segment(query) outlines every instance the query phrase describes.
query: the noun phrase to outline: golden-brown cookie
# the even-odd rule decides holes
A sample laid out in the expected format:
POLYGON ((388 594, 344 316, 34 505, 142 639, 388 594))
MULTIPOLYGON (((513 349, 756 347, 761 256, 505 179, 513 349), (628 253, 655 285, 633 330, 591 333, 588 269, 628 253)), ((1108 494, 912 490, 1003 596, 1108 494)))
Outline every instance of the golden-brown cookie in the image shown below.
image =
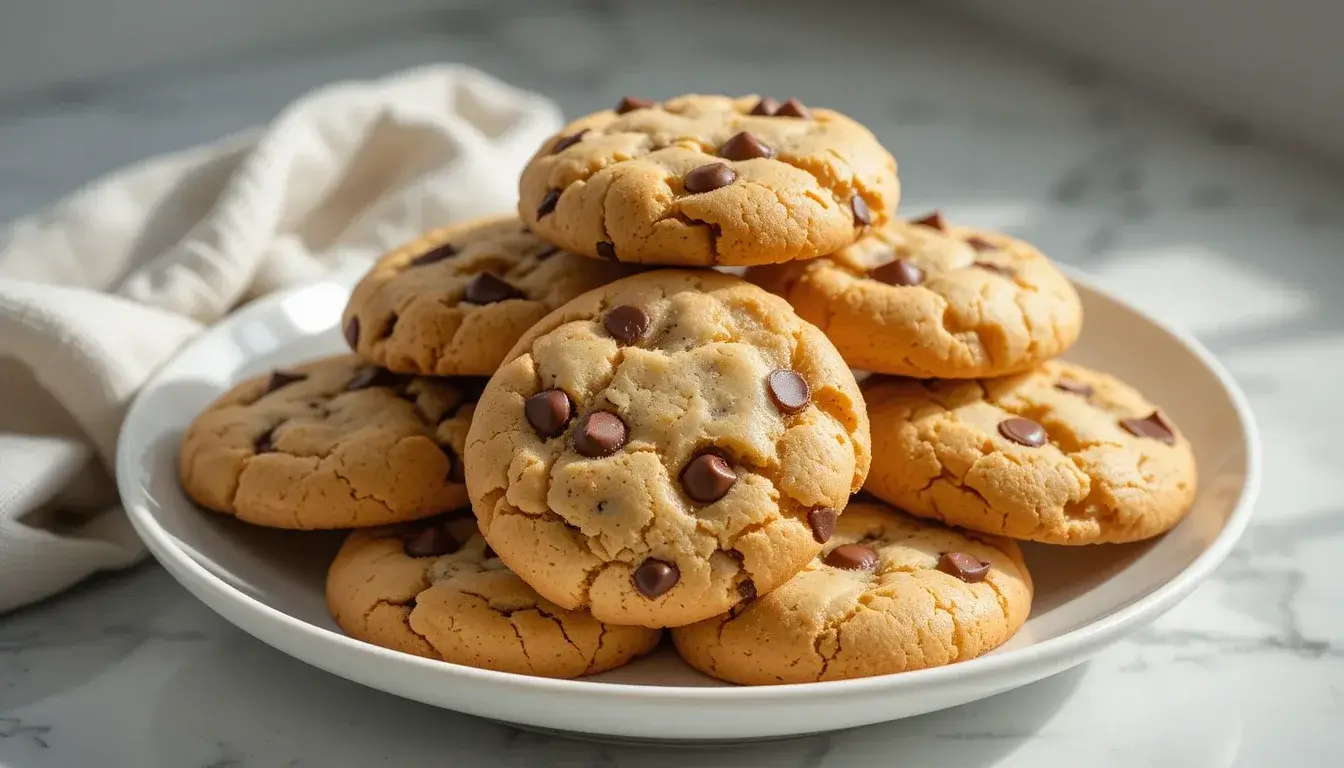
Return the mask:
POLYGON ((657 103, 626 99, 616 108, 577 119, 543 146, 524 169, 520 184, 519 215, 543 238, 581 254, 620 261, 689 266, 769 264, 819 256, 851 243, 870 226, 884 224, 900 197, 895 162, 867 129, 838 112, 755 97, 688 95, 657 103))
POLYGON ((468 438, 466 458, 468 488, 485 536, 507 564, 545 597, 567 608, 588 608, 600 621, 656 627, 686 624, 721 613, 746 596, 772 590, 806 565, 826 540, 816 522, 834 518, 864 479, 869 461, 868 417, 852 374, 823 335, 795 315, 785 302, 735 277, 711 271, 664 270, 626 278, 580 297, 549 316, 524 336, 486 387, 468 438))
POLYGON ((852 679, 951 664, 980 656, 1006 642, 1024 623, 1030 611, 1034 588, 1017 544, 1006 539, 962 532, 897 512, 879 503, 855 500, 837 522, 835 533, 823 552, 799 574, 774 592, 734 608, 730 613, 671 631, 679 653, 692 666, 715 677, 747 686, 852 679))
POLYGON ((588 290, 638 271, 635 266, 599 262, 562 251, 531 234, 515 216, 474 220, 459 225, 433 230, 381 258, 353 291, 345 311, 342 325, 347 343, 363 358, 395 372, 442 375, 490 375, 519 336, 546 313, 588 290))
POLYGON ((868 371, 918 377, 971 378, 1019 372, 1063 352, 1077 340, 1083 320, 1079 297, 1064 275, 1032 245, 999 233, 947 225, 936 214, 916 222, 895 221, 841 251, 813 261, 752 268, 746 278, 789 300, 801 317, 820 326, 851 366, 868 371))
POLYGON ((1025 374, 985 380, 924 382, 908 379, 873 379, 863 387, 871 415, 875 463, 864 489, 912 513, 981 532, 1056 544, 1083 544, 1133 541, 1157 535, 1173 527, 1191 507, 1196 494, 1196 467, 1191 447, 1173 423, 1139 393, 1114 378, 1068 363, 1052 360, 1025 374))
POLYGON ((393 374, 346 355, 313 362, 249 379, 233 387, 196 418, 182 439, 178 473, 186 493, 203 506, 257 525, 280 528, 313 529, 363 527, 415 519, 462 506, 467 500, 460 459, 482 379, 430 379, 393 374))
POLYGON ((469 509, 457 514, 397 526, 352 532, 328 570, 326 590, 327 605, 335 621, 353 638, 419 656, 492 670, 566 679, 617 668, 657 646, 660 630, 606 625, 584 612, 563 609, 541 597, 493 555, 478 531, 469 509))

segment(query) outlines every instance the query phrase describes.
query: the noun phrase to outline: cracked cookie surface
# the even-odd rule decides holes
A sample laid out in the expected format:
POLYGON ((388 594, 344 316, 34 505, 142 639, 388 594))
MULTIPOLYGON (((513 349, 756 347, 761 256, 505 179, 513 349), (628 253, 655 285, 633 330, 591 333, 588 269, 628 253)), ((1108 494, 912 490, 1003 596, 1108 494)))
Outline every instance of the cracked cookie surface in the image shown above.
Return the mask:
POLYGON ((515 216, 505 216, 472 221, 431 231, 382 257, 354 289, 341 322, 347 342, 363 358, 392 371, 437 375, 490 375, 522 333, 548 312, 584 292, 637 271, 636 266, 598 262, 560 250, 531 234, 515 216))
POLYGON ((985 380, 924 382, 908 379, 872 379, 863 387, 873 419, 874 453, 882 458, 875 464, 864 489, 912 513, 977 531, 1054 544, 1083 544, 1134 541, 1158 535, 1174 526, 1191 507, 1196 493, 1196 467, 1191 447, 1176 427, 1137 391, 1112 377, 1072 364, 1051 360, 1029 373, 985 380))
POLYGON ((588 608, 601 621, 648 626, 678 626, 721 613, 750 594, 763 594, 787 580, 814 556, 824 540, 815 523, 839 513, 866 476, 869 462, 868 418, 854 377, 824 336, 777 298, 733 276, 708 271, 664 270, 627 278, 582 296, 549 316, 522 338, 485 389, 467 441, 467 485, 485 536, 507 564, 547 598, 566 608, 588 608))
POLYGON ((768 264, 816 257, 851 243, 871 225, 884 225, 900 197, 895 161, 867 129, 838 112, 796 104, 780 109, 762 108, 759 96, 685 95, 656 104, 625 102, 619 107, 577 119, 542 146, 524 170, 520 183, 519 215, 543 238, 583 255, 632 262, 688 266, 768 264))
POLYGON ((837 522, 835 533, 823 552, 800 573, 774 592, 735 608, 732 612, 671 631, 679 654, 695 668, 717 678, 745 685, 800 683, 868 677, 950 664, 982 655, 1006 642, 1024 623, 1030 611, 1034 588, 1017 544, 1007 539, 963 532, 902 514, 876 502, 855 500, 837 522))
POLYGON ((464 505, 466 497, 461 458, 477 395, 485 380, 477 378, 432 379, 396 375, 363 362, 351 354, 299 365, 243 381, 224 394, 196 418, 183 437, 179 455, 179 478, 187 494, 204 507, 261 526, 296 529, 365 527, 420 518, 464 505))
POLYGON ((1066 277, 1035 247, 1000 233, 947 225, 936 215, 918 222, 895 221, 839 252, 812 261, 754 268, 746 273, 749 280, 787 299, 803 318, 820 326, 851 366, 868 371, 917 377, 969 378, 1017 373, 1065 351, 1077 340, 1083 323, 1080 299, 1066 277))
POLYGON ((545 677, 568 678, 614 669, 651 650, 659 641, 661 630, 603 625, 587 613, 563 609, 541 597, 491 553, 468 509, 460 513, 396 526, 355 531, 349 536, 327 572, 326 597, 330 613, 344 632, 362 641, 419 656, 486 669, 545 677))

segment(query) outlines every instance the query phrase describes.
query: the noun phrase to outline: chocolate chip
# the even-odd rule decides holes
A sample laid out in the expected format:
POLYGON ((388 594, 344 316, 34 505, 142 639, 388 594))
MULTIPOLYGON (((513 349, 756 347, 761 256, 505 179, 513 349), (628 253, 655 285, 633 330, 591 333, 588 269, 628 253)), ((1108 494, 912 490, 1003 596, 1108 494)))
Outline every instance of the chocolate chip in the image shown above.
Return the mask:
POLYGON ((947 552, 941 554, 937 566, 938 570, 956 577, 967 583, 975 583, 983 581, 989 570, 990 565, 968 554, 959 552, 947 552))
POLYGON ((483 305, 521 297, 523 294, 514 286, 493 274, 488 272, 483 272, 474 277, 468 284, 464 293, 464 301, 473 304, 483 305))
POLYGON ((761 142, 753 134, 746 132, 739 132, 726 141, 718 150, 718 155, 728 160, 739 161, 761 158, 769 158, 774 156, 774 150, 761 142))
POLYGON ((536 218, 540 220, 554 211, 561 195, 561 190, 557 189, 549 189, 543 198, 537 209, 536 218))
POLYGON ((740 596, 743 600, 751 600, 757 598, 757 591, 753 580, 747 579, 738 584, 737 589, 740 596))
POLYGON ((254 453, 259 454, 271 452, 275 450, 273 440, 273 436, 276 428, 272 428, 256 438, 254 442, 254 453))
POLYGON ((810 111, 797 99, 791 98, 779 106, 772 116, 785 117, 802 118, 806 119, 811 117, 810 111))
POLYGON ((999 250, 999 246, 985 239, 978 236, 972 236, 966 240, 966 243, 977 252, 981 252, 995 250, 999 250))
POLYGON ((603 317, 603 324, 608 333, 619 342, 626 344, 633 344, 639 341, 648 331, 652 320, 645 311, 638 307, 631 305, 622 305, 611 310, 603 317))
POLYGON ((1083 383, 1070 378, 1062 378, 1055 384, 1055 388, 1067 392, 1078 395, 1085 398, 1091 397, 1094 393, 1094 387, 1088 384, 1083 383))
POLYGON ((414 267, 424 266, 442 261, 457 255, 459 251, 451 244, 443 244, 423 254, 414 258, 409 262, 409 266, 414 267))
POLYGON ((833 534, 838 516, 837 510, 829 508, 810 509, 807 515, 807 519, 815 541, 822 544, 827 543, 833 534))
POLYGON ((702 453, 694 458, 687 464, 680 477, 683 488, 689 497, 698 503, 712 503, 725 496, 737 481, 737 476, 727 461, 721 456, 714 453, 702 453))
POLYGON ((560 389, 549 389, 536 393, 525 400, 525 415, 529 423, 540 437, 547 439, 555 437, 562 433, 573 415, 573 405, 568 395, 560 389))
POLYGON ((404 544, 404 553, 411 557, 438 557, 455 552, 460 545, 449 532, 444 521, 436 520, 429 525, 408 537, 404 544))
POLYGON ((535 258, 540 261, 546 260, 560 252, 560 248, 553 246, 546 246, 534 256, 535 258))
POLYGON ((1154 439, 1168 445, 1175 445, 1175 430, 1160 411, 1155 410, 1148 416, 1142 419, 1134 418, 1127 418, 1120 421, 1121 426, 1132 434, 1139 437, 1154 439))
POLYGON ((344 328, 344 337, 351 349, 357 349, 360 328, 359 319, 353 316, 344 328))
POLYGON ((364 366, 355 372, 354 376, 348 381, 345 387, 345 391, 355 391, 375 387, 393 387, 404 383, 403 377, 381 368, 374 366, 364 366))
POLYGON ((582 129, 574 134, 567 136, 563 136, 552 146, 551 154, 557 154, 581 141, 584 135, 588 132, 587 129, 582 129))
POLYGON ((1019 417, 1013 417, 1001 421, 998 425, 998 430, 1002 436, 1013 442, 1029 447, 1039 447, 1047 442, 1047 434, 1045 428, 1035 420, 1019 417))
POLYGON ((871 211, 865 199, 860 195, 856 193, 851 197, 851 206, 854 224, 861 227, 871 226, 872 222, 872 218, 871 211))
POLYGON ((657 598, 671 589, 679 580, 679 570, 675 565, 664 561, 653 559, 646 559, 635 571, 633 577, 636 588, 645 596, 649 598, 657 598))
POLYGON ((994 273, 1006 278, 1011 279, 1015 276, 1015 271, 1009 267, 984 261, 977 261, 973 263, 974 267, 994 273))
POLYGON ((599 257, 607 260, 616 261, 618 259, 614 244, 610 242, 603 241, 596 244, 596 250, 599 257))
POLYGON ((266 395, 290 384, 299 382, 305 380, 310 376, 307 373, 276 370, 272 373, 267 385, 266 395))
POLYGON ((898 258, 874 269, 869 273, 869 277, 890 285, 899 286, 913 286, 921 284, 925 276, 924 270, 907 260, 898 258))
POLYGON ((595 458, 610 456, 625 445, 628 437, 628 431, 623 421, 615 414, 605 411, 597 411, 584 417, 578 425, 572 439, 573 448, 584 457, 595 458))
POLYGON ((946 232, 946 226, 940 212, 935 211, 923 217, 912 221, 913 224, 932 228, 946 232))
POLYGON ((640 109, 647 109, 655 107, 654 101, 633 97, 627 96, 622 98, 615 110, 617 114, 624 114, 628 112, 640 109))
POLYGON ((865 570, 875 568, 879 560, 877 552, 866 546, 859 544, 844 544, 836 547, 824 557, 823 562, 827 565, 838 568, 853 570, 865 570))
POLYGON ((779 410, 787 414, 795 414, 801 412, 809 403, 811 394, 809 384, 797 373, 790 370, 778 369, 770 373, 767 377, 767 389, 772 399, 779 410))
POLYGON ((723 163, 712 163, 695 168, 686 174, 683 181, 685 191, 691 194, 699 194, 730 185, 737 177, 736 172, 723 163))
POLYGON ((750 112, 751 115, 762 116, 774 116, 778 110, 780 105, 777 100, 769 97, 762 97, 753 108, 750 112))

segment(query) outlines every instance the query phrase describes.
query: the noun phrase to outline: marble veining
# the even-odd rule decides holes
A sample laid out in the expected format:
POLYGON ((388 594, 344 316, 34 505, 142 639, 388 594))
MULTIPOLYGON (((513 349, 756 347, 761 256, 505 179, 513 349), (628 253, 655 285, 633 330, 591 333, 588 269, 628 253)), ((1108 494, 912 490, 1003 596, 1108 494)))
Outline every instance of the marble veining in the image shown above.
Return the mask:
POLYGON ((193 599, 154 563, 106 578, 0 620, 0 765, 260 768, 267 766, 755 766, 935 765, 946 766, 1207 766, 1338 765, 1344 742, 1344 626, 1344 491, 1337 481, 1338 382, 1344 369, 1344 179, 1318 161, 1274 147, 1245 125, 1150 100, 1080 63, 1049 60, 1017 45, 910 8, 836 14, 832 3, 648 4, 565 0, 532 9, 447 11, 335 37, 101 83, 54 89, 0 105, 0 219, 21 215, 120 165, 262 123, 298 93, 328 80, 376 75, 432 60, 462 60, 554 97, 571 114, 612 104, 625 93, 662 97, 689 90, 774 92, 841 108, 872 127, 900 160, 906 213, 930 209, 1025 236, 1057 259, 1084 268, 1122 296, 1198 336, 1220 357, 1247 391, 1264 435, 1266 474, 1256 519, 1241 545, 1205 585, 1157 622, 1077 668, 1016 691, 950 710, 836 734, 707 751, 590 743, 534 733, 412 703, 355 685, 290 659, 238 631, 193 599), (690 33, 684 18, 714 19, 690 33))

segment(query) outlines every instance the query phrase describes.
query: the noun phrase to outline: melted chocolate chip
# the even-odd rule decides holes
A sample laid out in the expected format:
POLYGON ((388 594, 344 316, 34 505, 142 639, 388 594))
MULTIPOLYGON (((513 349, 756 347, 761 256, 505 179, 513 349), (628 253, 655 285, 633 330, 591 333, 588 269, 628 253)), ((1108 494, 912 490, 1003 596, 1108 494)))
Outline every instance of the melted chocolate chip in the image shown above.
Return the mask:
POLYGON ((258 436, 254 442, 254 453, 259 454, 271 452, 275 450, 274 443, 274 433, 278 427, 266 431, 262 435, 258 436))
POLYGON ((797 372, 780 369, 771 372, 767 377, 767 389, 771 398, 779 410, 787 414, 795 414, 800 412, 809 404, 811 394, 809 385, 797 372))
POLYGON ((785 117, 802 118, 806 119, 811 117, 810 111, 797 99, 791 98, 777 108, 772 116, 785 117))
POLYGON ((866 227, 872 225, 872 216, 871 211, 865 199, 860 195, 856 193, 851 197, 851 206, 854 224, 860 227, 866 227))
POLYGON ((1047 440, 1047 433, 1044 427, 1036 421, 1020 417, 1013 417, 1001 421, 998 425, 998 430, 1002 436, 1011 441, 1027 447, 1039 447, 1045 444, 1047 440))
POLYGON ((537 209, 536 218, 539 220, 550 214, 555 210, 562 192, 558 189, 548 189, 537 209))
POLYGON ((874 269, 869 273, 869 277, 890 285, 899 286, 913 286, 921 284, 925 277, 924 270, 907 260, 898 258, 874 269))
POLYGON ((975 583, 983 581, 989 570, 989 563, 982 562, 978 559, 968 554, 959 552, 947 552, 940 555, 937 567, 940 571, 951 575, 967 583, 975 583))
POLYGON ((596 251, 599 257, 612 261, 617 261, 618 258, 614 244, 606 241, 596 243, 596 251))
POLYGON ((914 220, 910 223, 917 225, 933 228, 942 231, 946 232, 946 226, 943 218, 940 212, 935 211, 919 219, 914 220))
POLYGON ((774 116, 778 110, 780 105, 778 101, 769 97, 762 97, 753 108, 750 112, 751 115, 760 116, 774 116))
POLYGON ((723 163, 712 163, 695 168, 686 174, 683 181, 685 192, 692 194, 699 194, 715 190, 732 184, 737 177, 736 172, 723 163))
POLYGON ((488 304, 522 297, 523 293, 511 284, 489 272, 484 272, 477 275, 468 284, 464 293, 463 300, 468 303, 480 305, 488 304))
POLYGON ((844 544, 838 546, 823 558, 823 562, 827 565, 837 568, 852 570, 867 570, 875 568, 879 560, 877 552, 866 546, 859 544, 844 544))
POLYGON ((806 516, 815 541, 822 544, 826 543, 830 539, 834 532, 838 515, 836 510, 829 508, 811 509, 806 516))
POLYGON ((306 373, 275 370, 268 381, 266 391, 266 395, 291 384, 306 380, 310 376, 306 373))
POLYGON ((579 422, 572 439, 573 448, 584 457, 595 458, 608 456, 616 452, 626 444, 628 433, 626 426, 619 416, 607 411, 596 411, 586 416, 579 422))
POLYGON ((994 273, 1006 278, 1011 279, 1016 275, 1012 268, 990 262, 982 261, 977 261, 973 263, 974 267, 994 273))
POLYGON ((530 396, 525 402, 525 415, 529 423, 540 437, 548 439, 558 436, 564 431, 573 414, 573 405, 569 397, 564 391, 557 389, 548 389, 530 396))
POLYGON ((414 258, 409 262, 408 266, 413 267, 419 267, 443 261, 457 255, 459 251, 454 245, 445 243, 436 247, 429 251, 421 255, 414 258))
POLYGON ((1175 445, 1175 430, 1160 411, 1155 410, 1148 416, 1142 419, 1134 418, 1127 418, 1120 421, 1121 426, 1135 436, 1140 437, 1154 439, 1167 445, 1175 445))
POLYGON ((360 327, 359 319, 356 317, 352 317, 343 329, 344 333, 344 337, 348 345, 352 349, 357 349, 360 327))
POLYGON ((681 483, 687 495, 696 502, 707 504, 715 502, 727 494, 737 481, 737 476, 727 461, 721 456, 714 453, 702 453, 692 459, 681 473, 681 483))
POLYGON ((741 161, 759 158, 769 158, 774 156, 774 150, 763 143, 750 133, 746 132, 739 132, 726 141, 718 150, 719 156, 732 161, 741 161))
POLYGON ((611 310, 603 318, 603 326, 611 336, 622 344, 634 344, 644 337, 648 331, 652 320, 643 309, 632 305, 622 305, 611 310))
POLYGON ((1062 378, 1055 384, 1055 388, 1067 392, 1086 398, 1091 397, 1094 393, 1094 387, 1088 384, 1083 383, 1070 378, 1062 378))
POLYGON ((965 241, 973 249, 978 252, 990 251, 1000 249, 995 244, 979 236, 972 236, 965 241))
POLYGON ((563 136, 552 146, 551 154, 557 154, 574 145, 580 142, 587 132, 587 129, 582 129, 574 134, 567 136, 563 136))
POLYGON ((757 598, 757 591, 753 580, 747 579, 738 584, 737 589, 740 596, 743 600, 751 600, 757 598))
POLYGON ((655 102, 635 97, 627 96, 622 98, 615 110, 616 114, 624 114, 628 112, 640 109, 647 109, 655 107, 655 102))
POLYGON ((653 559, 646 559, 636 570, 633 575, 634 584, 640 593, 651 599, 659 597, 674 587, 679 580, 679 570, 675 565, 664 561, 653 559))

